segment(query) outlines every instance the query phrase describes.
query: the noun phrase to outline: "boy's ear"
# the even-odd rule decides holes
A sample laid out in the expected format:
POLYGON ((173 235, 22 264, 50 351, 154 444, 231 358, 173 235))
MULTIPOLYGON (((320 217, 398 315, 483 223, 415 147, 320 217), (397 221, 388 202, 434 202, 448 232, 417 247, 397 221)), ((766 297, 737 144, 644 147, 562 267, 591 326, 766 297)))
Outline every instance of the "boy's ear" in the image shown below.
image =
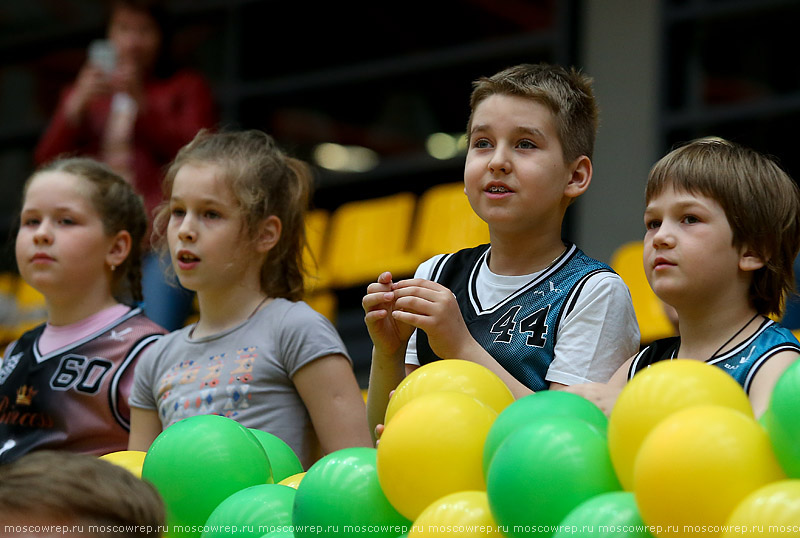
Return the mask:
POLYGON ((739 269, 743 271, 755 271, 765 266, 766 262, 759 254, 749 247, 745 246, 740 250, 739 269))
POLYGON ((132 245, 132 239, 130 233, 126 230, 121 230, 114 235, 112 242, 106 256, 106 263, 108 266, 119 267, 123 263, 130 253, 132 245))
POLYGON ((576 198, 581 195, 587 190, 592 178, 592 162, 587 156, 583 155, 574 160, 570 166, 571 176, 565 188, 564 193, 567 198, 576 198))
POLYGON ((282 224, 279 218, 275 215, 271 215, 262 221, 259 230, 258 236, 256 242, 256 250, 261 253, 266 253, 274 247, 280 239, 282 228, 282 224))

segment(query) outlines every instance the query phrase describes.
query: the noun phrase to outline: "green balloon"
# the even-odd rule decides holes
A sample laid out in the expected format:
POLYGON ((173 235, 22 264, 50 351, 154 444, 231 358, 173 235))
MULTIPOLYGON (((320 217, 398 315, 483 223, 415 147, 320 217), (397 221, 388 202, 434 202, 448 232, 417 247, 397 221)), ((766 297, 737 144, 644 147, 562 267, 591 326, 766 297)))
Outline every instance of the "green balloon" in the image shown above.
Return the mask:
POLYGON ((286 478, 304 471, 302 464, 297 456, 288 444, 278 437, 270 433, 258 429, 250 428, 250 430, 261 444, 268 456, 271 467, 274 482, 277 483, 286 478))
POLYGON ((265 484, 270 478, 269 463, 263 448, 247 428, 232 420, 218 415, 201 415, 187 418, 168 427, 156 438, 145 457, 142 470, 142 478, 152 483, 156 487, 165 503, 170 537, 199 537, 203 525, 213 510, 224 500, 235 492, 254 485, 265 484))
POLYGON ((502 411, 492 425, 484 445, 483 462, 484 477, 486 477, 492 459, 497 449, 510 433, 540 417, 553 416, 577 417, 593 425, 606 436, 608 419, 605 415, 595 404, 584 398, 572 393, 551 390, 543 391, 528 395, 513 402, 502 411))
POLYGON ((537 536, 547 537, 553 534, 541 529, 555 528, 571 510, 586 500, 603 493, 621 490, 610 459, 606 437, 594 426, 579 418, 564 416, 540 417, 509 434, 497 449, 489 467, 487 478, 487 492, 490 509, 495 519, 509 538, 528 536, 535 530, 537 536))
POLYGON ((240 490, 226 499, 215 508, 205 524, 202 538, 226 538, 232 535, 245 538, 260 538, 265 532, 284 531, 291 528, 293 504, 296 490, 287 486, 275 484, 262 484, 240 490))
POLYGON ((563 520, 553 538, 653 538, 641 517, 632 492, 620 491, 614 491, 595 496, 577 506, 563 520))
POLYGON ((318 538, 322 529, 323 534, 345 538, 352 536, 376 538, 394 538, 410 528, 411 522, 395 510, 385 496, 379 484, 376 463, 376 448, 355 447, 338 450, 317 461, 306 473, 298 487, 294 505, 293 520, 296 538, 318 538))
POLYGON ((766 430, 768 430, 769 425, 769 421, 772 420, 770 416, 770 411, 768 407, 760 417, 758 417, 757 422, 766 430))
POLYGON ((786 475, 791 478, 800 478, 800 360, 794 362, 785 370, 776 383, 772 392, 768 409, 762 417, 760 421, 768 433, 776 456, 786 475))

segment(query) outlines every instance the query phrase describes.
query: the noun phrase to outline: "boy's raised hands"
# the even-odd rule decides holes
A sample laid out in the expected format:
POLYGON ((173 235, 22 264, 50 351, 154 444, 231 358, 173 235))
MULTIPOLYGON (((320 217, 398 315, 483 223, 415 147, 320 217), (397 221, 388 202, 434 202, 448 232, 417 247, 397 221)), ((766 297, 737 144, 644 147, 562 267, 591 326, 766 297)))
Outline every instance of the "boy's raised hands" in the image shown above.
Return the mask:
POLYGON ((392 285, 395 300, 392 316, 397 322, 423 330, 434 353, 440 358, 467 360, 485 366, 503 380, 517 398, 533 392, 516 379, 499 364, 478 342, 469 331, 460 310, 457 299, 450 289, 436 282, 424 279, 415 278, 401 281, 392 285))
POLYGON ((427 335, 432 349, 436 355, 443 358, 464 359, 469 355, 468 347, 479 346, 467 329, 456 298, 450 289, 438 283, 429 280, 417 278, 399 281, 392 286, 396 303, 392 315, 396 321, 423 330, 427 335))
POLYGON ((365 322, 376 352, 383 356, 393 356, 399 354, 404 355, 407 343, 415 327, 396 319, 393 314, 396 307, 396 296, 393 290, 394 286, 391 273, 387 271, 381 274, 377 281, 367 286, 367 294, 362 298, 362 303, 365 313, 365 322))

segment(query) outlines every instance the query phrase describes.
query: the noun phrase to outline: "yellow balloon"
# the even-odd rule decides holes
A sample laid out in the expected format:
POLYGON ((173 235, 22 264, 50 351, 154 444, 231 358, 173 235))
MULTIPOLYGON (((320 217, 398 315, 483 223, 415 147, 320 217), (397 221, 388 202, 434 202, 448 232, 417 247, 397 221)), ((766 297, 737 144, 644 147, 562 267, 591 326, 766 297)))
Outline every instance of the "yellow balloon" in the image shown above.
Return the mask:
POLYGON ((296 489, 299 485, 306 473, 302 472, 290 476, 278 482, 278 484, 288 486, 296 489))
POLYGON ((483 491, 463 491, 447 495, 435 501, 426 508, 414 522, 408 534, 408 538, 422 538, 432 536, 449 536, 465 538, 480 538, 486 536, 502 536, 489 507, 487 493, 483 491))
POLYGON ((767 433, 754 419, 736 410, 720 406, 711 405, 688 408, 673 414, 655 427, 642 443, 634 467, 634 493, 643 521, 654 529, 653 535, 673 538, 705 536, 718 538, 730 513, 748 494, 769 483, 786 478, 774 455, 767 433))
POLYGON ((448 494, 460 491, 486 489, 482 468, 482 456, 484 443, 489 430, 497 415, 491 407, 465 394, 454 392, 437 392, 417 397, 400 409, 385 429, 377 448, 377 471, 380 485, 392 506, 409 520, 413 520, 432 502, 448 494))
POLYGON ((486 367, 469 361, 452 359, 435 361, 419 368, 403 379, 395 390, 387 407, 384 424, 388 424, 398 410, 412 400, 424 394, 446 391, 459 392, 473 397, 492 407, 498 414, 515 400, 509 388, 499 377, 486 367))
POLYGON ((117 451, 100 456, 100 459, 102 459, 126 469, 139 478, 141 478, 142 468, 146 452, 142 451, 117 451))
POLYGON ((747 395, 739 384, 728 374, 719 368, 700 361, 685 359, 658 362, 638 373, 621 392, 609 418, 608 429, 609 450, 616 473, 625 490, 633 490, 633 466, 639 447, 649 432, 661 421, 677 411, 697 405, 719 405, 735 409, 752 417, 752 410, 747 395))
POLYGON ((723 538, 741 537, 743 535, 756 538, 763 537, 797 537, 800 533, 800 479, 776 481, 752 492, 733 510, 726 523, 727 530, 723 533, 723 538))

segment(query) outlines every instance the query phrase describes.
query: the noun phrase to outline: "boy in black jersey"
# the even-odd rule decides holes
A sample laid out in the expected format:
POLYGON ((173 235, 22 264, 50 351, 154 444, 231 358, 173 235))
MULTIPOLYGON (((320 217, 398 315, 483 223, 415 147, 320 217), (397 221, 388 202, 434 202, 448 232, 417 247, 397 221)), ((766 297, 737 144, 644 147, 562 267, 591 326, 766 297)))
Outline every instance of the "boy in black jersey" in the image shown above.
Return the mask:
POLYGON ((799 358, 800 345, 791 332, 768 318, 769 314, 780 314, 785 299, 793 287, 793 262, 800 247, 800 191, 792 179, 773 161, 755 151, 719 138, 702 138, 677 148, 656 163, 651 171, 646 191, 644 267, 649 283, 658 296, 677 311, 680 336, 655 341, 623 365, 609 382, 572 386, 569 390, 591 399, 609 415, 622 388, 639 371, 658 361, 680 358, 701 360, 727 371, 747 392, 757 417, 766 409, 774 384, 788 366, 799 358))
POLYGON ((390 392, 410 369, 435 359, 466 359, 486 366, 502 378, 517 397, 535 391, 592 381, 606 381, 621 363, 639 347, 639 332, 627 287, 609 267, 589 257, 560 236, 566 208, 589 187, 592 176, 592 155, 597 123, 597 110, 590 79, 577 71, 547 64, 522 64, 475 82, 468 128, 469 148, 465 165, 465 192, 474 211, 489 225, 491 244, 436 257, 422 264, 413 279, 396 282, 385 272, 369 287, 363 300, 365 320, 374 345, 368 402, 370 425, 381 423, 390 392))

